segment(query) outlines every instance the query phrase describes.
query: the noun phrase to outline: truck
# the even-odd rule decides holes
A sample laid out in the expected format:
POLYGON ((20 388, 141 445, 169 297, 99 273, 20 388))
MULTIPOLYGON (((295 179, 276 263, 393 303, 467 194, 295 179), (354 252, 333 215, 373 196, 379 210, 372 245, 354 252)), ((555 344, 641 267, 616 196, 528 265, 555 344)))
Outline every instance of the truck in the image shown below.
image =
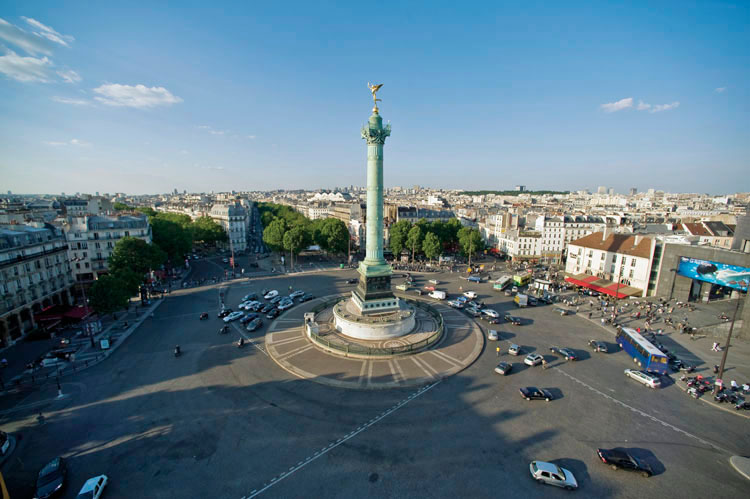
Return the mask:
POLYGON ((405 292, 408 290, 409 286, 410 285, 404 284, 400 284, 396 286, 396 289, 401 291, 405 292))
POLYGON ((441 300, 442 300, 446 299, 446 295, 447 296, 445 291, 438 290, 434 290, 429 293, 429 296, 434 299, 441 300))
POLYGON ((514 299, 515 304, 520 308, 523 308, 528 306, 528 295, 522 294, 517 294, 514 299))

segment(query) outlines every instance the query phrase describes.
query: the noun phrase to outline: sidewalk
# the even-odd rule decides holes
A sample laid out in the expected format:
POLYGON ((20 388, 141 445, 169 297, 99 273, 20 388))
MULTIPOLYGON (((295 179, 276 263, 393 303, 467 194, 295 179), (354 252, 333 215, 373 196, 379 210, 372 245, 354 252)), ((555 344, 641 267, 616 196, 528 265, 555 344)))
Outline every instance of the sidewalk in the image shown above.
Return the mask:
POLYGON ((738 456, 732 456, 730 459, 730 463, 735 470, 746 478, 746 479, 750 480, 750 458, 738 456))

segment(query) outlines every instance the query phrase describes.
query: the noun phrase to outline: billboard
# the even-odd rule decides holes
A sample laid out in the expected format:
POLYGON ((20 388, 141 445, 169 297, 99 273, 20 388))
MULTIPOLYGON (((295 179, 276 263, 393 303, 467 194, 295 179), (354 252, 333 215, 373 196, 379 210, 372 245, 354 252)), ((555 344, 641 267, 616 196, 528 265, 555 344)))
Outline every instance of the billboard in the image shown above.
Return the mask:
POLYGON ((678 274, 694 279, 709 282, 747 292, 750 281, 750 268, 743 267, 687 257, 680 257, 680 261, 678 269, 678 274))

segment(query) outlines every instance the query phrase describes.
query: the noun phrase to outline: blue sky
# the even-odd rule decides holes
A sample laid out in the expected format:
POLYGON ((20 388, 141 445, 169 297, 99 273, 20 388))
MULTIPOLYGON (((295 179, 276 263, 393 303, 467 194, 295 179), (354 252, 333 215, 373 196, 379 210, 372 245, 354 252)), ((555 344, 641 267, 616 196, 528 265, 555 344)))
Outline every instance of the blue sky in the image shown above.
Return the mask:
POLYGON ((358 134, 372 107, 367 81, 382 83, 380 114, 394 126, 385 151, 386 186, 417 184, 441 188, 504 189, 520 184, 539 189, 580 189, 608 185, 623 193, 630 187, 713 193, 750 192, 750 92, 750 4, 744 2, 507 3, 405 2, 208 2, 4 2, 0 6, 0 167, 2 192, 113 192, 218 191, 365 185, 366 145, 358 134))

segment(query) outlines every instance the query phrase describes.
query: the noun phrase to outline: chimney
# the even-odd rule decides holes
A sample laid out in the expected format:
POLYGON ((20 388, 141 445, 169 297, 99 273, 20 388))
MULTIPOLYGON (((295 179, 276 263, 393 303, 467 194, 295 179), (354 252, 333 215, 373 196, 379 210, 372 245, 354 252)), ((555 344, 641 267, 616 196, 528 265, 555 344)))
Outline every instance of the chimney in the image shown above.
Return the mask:
POLYGON ((644 236, 639 234, 640 235, 635 235, 635 238, 634 247, 637 247, 643 239, 644 236))
POLYGON ((614 233, 614 229, 612 225, 607 224, 602 232, 602 241, 606 241, 606 240, 609 236, 610 235, 614 233))

